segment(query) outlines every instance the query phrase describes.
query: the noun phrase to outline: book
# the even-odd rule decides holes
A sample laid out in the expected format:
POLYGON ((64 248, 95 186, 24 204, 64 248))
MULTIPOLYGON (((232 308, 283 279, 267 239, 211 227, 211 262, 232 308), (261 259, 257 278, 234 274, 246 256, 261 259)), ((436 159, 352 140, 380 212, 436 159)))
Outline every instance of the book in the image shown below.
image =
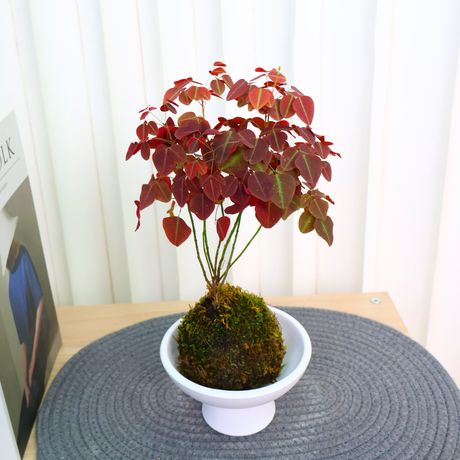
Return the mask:
POLYGON ((25 159, 15 116, 13 111, 0 122, 0 390, 0 438, 3 451, 4 445, 22 459, 34 424, 57 353, 62 343, 43 250, 25 159))

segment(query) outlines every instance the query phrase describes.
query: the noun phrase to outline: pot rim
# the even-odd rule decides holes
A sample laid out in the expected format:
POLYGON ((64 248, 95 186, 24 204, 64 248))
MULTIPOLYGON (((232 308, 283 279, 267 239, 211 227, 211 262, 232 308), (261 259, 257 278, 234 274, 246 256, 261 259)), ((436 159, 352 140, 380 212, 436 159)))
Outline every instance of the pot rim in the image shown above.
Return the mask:
POLYGON ((287 375, 273 383, 256 389, 246 390, 225 390, 206 387, 198 384, 188 379, 181 374, 173 364, 169 358, 168 348, 172 339, 175 343, 173 336, 183 318, 178 320, 168 329, 163 338, 160 347, 160 356, 163 366, 170 377, 179 384, 184 386, 195 392, 218 398, 223 398, 227 400, 237 400, 252 399, 256 397, 261 397, 281 390, 286 387, 292 386, 298 381, 305 371, 311 358, 312 350, 310 338, 306 330, 297 320, 287 313, 274 307, 268 306, 277 315, 278 319, 281 318, 286 322, 290 323, 299 334, 304 345, 304 349, 300 360, 297 366, 287 375))

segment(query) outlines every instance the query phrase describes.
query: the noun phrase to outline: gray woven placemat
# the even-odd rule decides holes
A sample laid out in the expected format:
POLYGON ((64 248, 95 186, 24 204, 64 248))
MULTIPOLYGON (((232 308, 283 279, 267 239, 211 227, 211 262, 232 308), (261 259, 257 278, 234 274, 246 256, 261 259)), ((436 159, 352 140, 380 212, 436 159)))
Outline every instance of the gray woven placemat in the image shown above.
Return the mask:
POLYGON ((67 363, 55 379, 40 410, 37 429, 38 460, 85 459, 121 460, 214 459, 392 459, 460 459, 460 394, 452 380, 438 362, 414 341, 387 326, 356 316, 332 311, 298 308, 282 308, 298 319, 310 333, 313 349, 312 358, 305 374, 296 386, 276 402, 277 411, 274 420, 264 431, 248 437, 231 437, 217 433, 207 426, 201 415, 201 405, 177 389, 163 370, 159 356, 159 347, 164 331, 181 315, 172 315, 143 322, 100 339, 82 350, 67 363))

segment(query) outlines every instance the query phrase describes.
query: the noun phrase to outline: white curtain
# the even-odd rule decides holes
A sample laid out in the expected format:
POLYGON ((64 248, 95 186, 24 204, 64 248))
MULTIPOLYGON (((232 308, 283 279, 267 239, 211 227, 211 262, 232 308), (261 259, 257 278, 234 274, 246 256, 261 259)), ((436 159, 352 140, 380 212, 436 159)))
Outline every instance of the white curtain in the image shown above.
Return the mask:
MULTIPOLYGON (((335 241, 331 248, 312 234, 301 235, 295 217, 261 233, 232 273, 232 282, 261 295, 281 295, 373 291, 388 291, 414 339, 427 346, 460 384, 460 336, 453 327, 460 322, 460 297, 455 291, 460 275, 459 218, 460 130, 460 3, 456 0, 231 0, 0 0, 0 119, 14 109, 18 119, 56 305, 196 299, 204 293, 204 285, 191 240, 176 250, 166 239, 160 224, 168 205, 156 205, 143 212, 141 229, 136 233, 135 199, 153 171, 140 157, 124 162, 127 145, 134 140, 139 110, 150 104, 157 106, 174 80, 190 76, 204 82, 214 61, 223 60, 233 78, 253 78, 255 67, 281 67, 289 82, 313 98, 316 106, 313 130, 326 136, 343 156, 332 160, 333 180, 320 186, 337 202, 330 213, 334 221, 335 241)), ((258 226, 250 214, 244 218, 240 242, 243 246, 258 226)), ((209 115, 221 114, 225 106, 217 100, 209 115)))

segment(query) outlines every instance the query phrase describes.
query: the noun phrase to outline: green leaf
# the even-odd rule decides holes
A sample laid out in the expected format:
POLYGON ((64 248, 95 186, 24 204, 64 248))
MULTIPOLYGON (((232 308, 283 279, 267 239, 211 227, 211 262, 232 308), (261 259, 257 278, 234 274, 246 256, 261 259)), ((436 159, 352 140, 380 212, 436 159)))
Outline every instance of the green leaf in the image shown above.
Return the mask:
POLYGON ((238 147, 228 158, 225 162, 221 167, 221 170, 225 172, 234 174, 238 172, 247 168, 248 163, 244 160, 241 147, 238 147))
POLYGON ((315 224, 316 218, 311 214, 307 211, 305 211, 300 215, 299 220, 299 229, 301 233, 308 233, 314 230, 315 228, 315 224))

